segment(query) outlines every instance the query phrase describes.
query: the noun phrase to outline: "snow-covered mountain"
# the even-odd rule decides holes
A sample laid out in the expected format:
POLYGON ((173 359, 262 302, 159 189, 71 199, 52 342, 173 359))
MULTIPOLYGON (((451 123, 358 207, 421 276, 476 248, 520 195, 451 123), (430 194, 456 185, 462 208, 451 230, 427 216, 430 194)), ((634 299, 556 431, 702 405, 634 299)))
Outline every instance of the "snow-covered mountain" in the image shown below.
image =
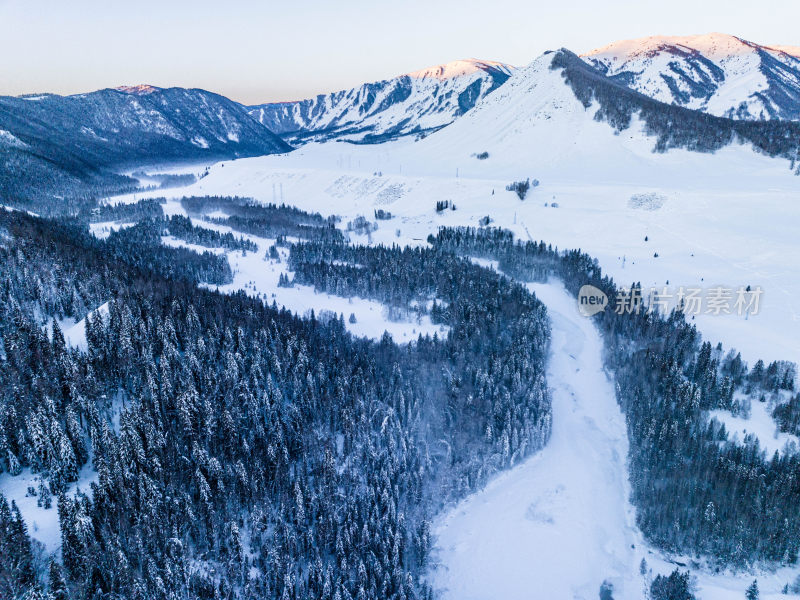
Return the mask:
POLYGON ((226 159, 290 151, 290 147, 266 128, 252 119, 241 105, 222 96, 202 90, 177 88, 161 89, 150 86, 135 86, 70 96, 46 95, 0 98, 0 197, 29 201, 51 197, 63 198, 90 196, 102 189, 104 193, 135 183, 114 173, 126 167, 167 162, 226 159))
POLYGON ((0 127, 22 142, 52 158, 69 154, 82 161, 98 166, 113 166, 142 159, 150 161, 214 157, 227 158, 283 152, 291 149, 264 126, 254 122, 240 105, 220 95, 197 89, 172 88, 164 89, 148 86, 133 86, 69 96, 48 95, 19 97, 0 97, 0 127))
POLYGON ((657 36, 615 42, 582 55, 584 60, 617 81, 656 100, 705 111, 711 114, 739 119, 800 119, 800 47, 760 45, 731 35, 713 33, 705 35, 683 36, 657 36))
POLYGON ((354 142, 373 143, 408 135, 428 133, 444 127, 469 110, 481 99, 504 83, 515 69, 503 63, 471 59, 456 61, 353 88, 294 102, 272 103, 249 107, 249 113, 261 123, 290 142, 319 141, 337 138, 354 142))
MULTIPOLYGON (((759 153, 785 158, 787 170, 797 163, 800 124, 788 121, 746 121, 715 117, 701 112, 653 100, 604 75, 569 51, 563 50, 546 53, 515 73, 507 83, 450 126, 407 149, 403 162, 409 164, 417 156, 451 164, 463 174, 491 177, 502 171, 511 176, 548 172, 594 174, 599 178, 623 176, 627 179, 645 177, 643 168, 657 173, 669 168, 673 160, 661 160, 659 154, 681 150, 710 153, 742 144, 759 153), (486 160, 469 159, 485 152, 490 157, 486 160)), ((751 152, 743 168, 753 168, 755 157, 751 152)))

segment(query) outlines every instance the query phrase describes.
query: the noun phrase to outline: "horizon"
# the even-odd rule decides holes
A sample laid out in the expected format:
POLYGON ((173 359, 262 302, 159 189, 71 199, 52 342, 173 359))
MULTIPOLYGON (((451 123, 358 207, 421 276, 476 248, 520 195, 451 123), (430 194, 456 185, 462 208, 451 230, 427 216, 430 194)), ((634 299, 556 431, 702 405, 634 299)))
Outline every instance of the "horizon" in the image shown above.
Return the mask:
POLYGON ((312 0, 310 10, 238 0, 220 14, 208 0, 192 3, 182 1, 165 6, 146 0, 135 7, 110 7, 95 0, 77 0, 67 6, 49 1, 26 3, 16 0, 0 0, 0 19, 9 26, 0 42, 0 52, 16 58, 4 65, 0 95, 79 94, 107 88, 142 85, 206 89, 247 105, 296 101, 459 60, 479 59, 523 67, 546 51, 564 47, 576 53, 585 53, 617 41, 656 36, 689 36, 721 32, 766 46, 800 46, 800 35, 793 24, 800 20, 800 3, 774 0, 757 13, 744 10, 749 4, 716 0, 698 8, 687 0, 648 6, 649 20, 641 17, 642 6, 630 0, 618 0, 604 7, 602 16, 588 0, 577 0, 571 8, 519 4, 514 0, 499 0, 490 7, 473 0, 458 3, 448 0, 431 7, 413 0, 400 7, 376 7, 361 0, 351 0, 334 7, 312 0), (786 18, 769 18, 776 9, 786 18))

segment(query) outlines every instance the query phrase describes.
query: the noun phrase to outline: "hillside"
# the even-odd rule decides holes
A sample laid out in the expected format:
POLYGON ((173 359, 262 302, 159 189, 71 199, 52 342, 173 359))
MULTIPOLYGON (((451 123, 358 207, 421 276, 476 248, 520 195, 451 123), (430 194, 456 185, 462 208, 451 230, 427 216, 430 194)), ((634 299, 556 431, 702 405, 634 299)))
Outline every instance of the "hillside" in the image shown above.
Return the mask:
MULTIPOLYGON (((532 171, 584 177, 589 173, 601 180, 661 178, 671 168, 685 173, 700 163, 697 155, 731 151, 744 147, 750 151, 735 158, 743 171, 757 168, 753 153, 787 159, 782 163, 788 172, 796 168, 800 138, 800 124, 786 121, 744 121, 724 118, 656 101, 617 82, 588 65, 567 49, 546 53, 521 69, 501 88, 452 125, 414 146, 401 150, 403 162, 418 160, 416 156, 427 156, 421 164, 450 164, 462 174, 490 177, 501 172, 515 177, 532 171), (480 161, 470 157, 486 151, 490 159, 480 161), (657 155, 666 153, 676 157, 662 160, 657 155), (683 150, 696 155, 682 155, 683 150)), ((716 161, 709 175, 713 175, 725 161, 716 161)))

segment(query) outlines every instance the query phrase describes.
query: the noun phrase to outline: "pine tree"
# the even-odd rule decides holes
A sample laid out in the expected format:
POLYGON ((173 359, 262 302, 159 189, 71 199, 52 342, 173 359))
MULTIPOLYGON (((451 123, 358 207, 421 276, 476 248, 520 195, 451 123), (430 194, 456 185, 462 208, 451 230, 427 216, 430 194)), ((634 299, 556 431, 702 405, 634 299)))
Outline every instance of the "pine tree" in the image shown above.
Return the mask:
POLYGON ((759 596, 759 590, 756 578, 754 579, 750 586, 746 590, 745 596, 747 600, 758 600, 759 596))
POLYGON ((49 593, 52 600, 69 600, 70 598, 69 592, 64 577, 61 565, 52 557, 49 563, 49 593))
POLYGON ((33 555, 25 523, 17 506, 13 500, 9 506, 4 496, 0 493, 0 598, 13 598, 20 597, 24 593, 33 589, 35 582, 35 576, 33 555))
POLYGON ((650 596, 652 600, 694 600, 694 597, 690 590, 689 572, 681 573, 677 568, 668 576, 659 575, 653 580, 650 590, 650 596))

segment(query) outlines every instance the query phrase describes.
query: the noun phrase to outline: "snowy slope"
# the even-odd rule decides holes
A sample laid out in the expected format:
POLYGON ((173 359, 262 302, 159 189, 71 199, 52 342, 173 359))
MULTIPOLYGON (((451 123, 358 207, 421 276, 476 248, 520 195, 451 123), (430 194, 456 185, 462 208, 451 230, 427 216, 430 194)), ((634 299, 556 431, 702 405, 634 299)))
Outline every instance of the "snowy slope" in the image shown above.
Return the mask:
POLYGON ((18 139, 18 138, 9 132, 5 130, 0 129, 0 148, 4 147, 9 148, 15 148, 24 149, 26 146, 26 144, 18 139))
MULTIPOLYGON (((607 180, 621 177, 628 182, 637 177, 648 181, 674 169, 681 172, 694 171, 699 160, 714 165, 723 165, 725 161, 709 160, 702 154, 672 150, 662 155, 653 155, 659 138, 646 132, 634 104, 630 127, 617 131, 603 120, 595 118, 600 105, 593 100, 586 106, 565 82, 562 69, 554 67, 554 61, 570 54, 560 51, 546 53, 515 73, 504 86, 480 102, 475 108, 448 127, 414 145, 405 147, 397 158, 409 163, 429 164, 433 170, 450 163, 454 172, 495 176, 501 172, 511 176, 522 176, 534 170, 539 173, 561 173, 584 180, 592 178, 607 180), (488 160, 475 160, 474 155, 488 151, 488 160)), ((575 58, 584 70, 605 81, 609 93, 636 97, 620 99, 623 104, 642 97, 607 80, 575 58)), ((747 171, 758 167, 760 161, 752 152, 742 153, 740 169, 747 171)), ((666 104, 656 105, 652 112, 672 110, 666 104)), ((715 120, 715 124, 722 122, 724 127, 733 127, 737 122, 715 120)), ((699 116, 695 111, 679 109, 691 116, 699 116)), ((788 160, 783 163, 788 175, 791 165, 788 160)), ((682 116, 666 114, 666 118, 673 120, 682 116)), ((767 128, 771 124, 758 124, 753 127, 767 128)), ((681 130, 681 123, 674 123, 673 129, 681 130)), ((738 146, 736 141, 722 152, 738 146)), ((683 130, 683 134, 691 136, 694 132, 683 130)), ((712 168, 709 173, 719 172, 719 168, 712 168)), ((710 118, 699 114, 700 119, 710 118)))
POLYGON ((539 171, 545 168, 574 168, 575 163, 585 163, 585 157, 604 157, 597 167, 604 169, 611 162, 622 167, 624 163, 636 162, 639 152, 649 157, 651 146, 637 137, 631 146, 616 138, 607 125, 594 121, 563 80, 559 71, 551 69, 553 52, 541 56, 514 74, 506 84, 449 127, 406 149, 408 153, 437 158, 434 166, 453 161, 455 170, 458 163, 480 152, 489 152, 489 159, 480 161, 471 158, 465 167, 471 173, 498 173, 498 167, 509 174, 529 172, 533 166, 539 171))
POLYGON ((705 35, 682 36, 658 36, 615 42, 582 55, 585 61, 627 86, 657 100, 705 111, 715 115, 743 119, 800 119, 800 48, 785 46, 764 46, 730 35, 714 33, 705 35))
POLYGON ((293 142, 313 140, 341 139, 362 142, 379 142, 405 135, 420 134, 436 130, 447 125, 470 109, 482 98, 504 83, 513 71, 512 67, 501 63, 472 59, 456 61, 354 88, 295 102, 273 103, 249 107, 250 114, 272 131, 293 142))

